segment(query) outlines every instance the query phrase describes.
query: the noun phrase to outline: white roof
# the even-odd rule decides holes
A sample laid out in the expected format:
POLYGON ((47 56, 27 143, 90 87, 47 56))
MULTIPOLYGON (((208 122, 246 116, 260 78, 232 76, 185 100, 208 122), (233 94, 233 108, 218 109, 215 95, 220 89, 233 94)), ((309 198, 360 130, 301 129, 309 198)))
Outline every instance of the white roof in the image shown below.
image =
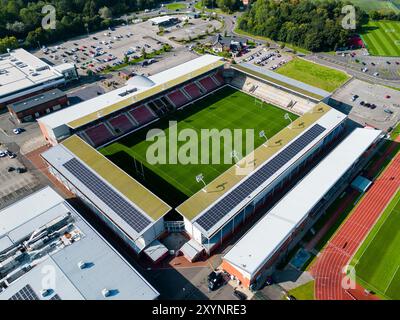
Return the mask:
POLYGON ((109 92, 89 100, 85 101, 38 119, 38 121, 44 124, 49 128, 54 129, 92 113, 99 111, 113 104, 127 99, 133 97, 139 93, 151 89, 147 85, 152 81, 157 85, 162 84, 190 73, 210 64, 221 60, 221 57, 210 55, 204 55, 200 57, 149 77, 149 81, 145 81, 146 85, 141 88, 140 83, 135 83, 136 91, 124 96, 118 95, 133 88, 129 83, 123 87, 109 92))
MULTIPOLYGON (((210 237, 219 230, 228 221, 248 203, 264 190, 280 176, 284 172, 285 172, 295 163, 320 141, 324 138, 341 123, 346 119, 346 115, 334 109, 330 109, 327 113, 317 120, 313 125, 318 124, 327 129, 307 145, 302 148, 296 155, 287 162, 269 178, 255 189, 241 202, 216 223, 208 230, 204 230, 196 221, 212 207, 216 203, 222 201, 229 194, 227 193, 222 197, 217 200, 204 210, 192 220, 194 225, 206 236, 210 237)), ((277 157, 283 150, 290 148, 291 144, 297 139, 294 139, 277 153, 272 157, 277 157)), ((263 166, 260 166, 244 179, 239 182, 241 184, 259 170, 263 166)), ((265 163, 269 162, 273 158, 268 158, 265 163)))
POLYGON ((314 207, 324 196, 338 181, 354 163, 371 145, 381 135, 381 131, 372 129, 363 129, 357 128, 351 134, 324 159, 279 202, 251 229, 222 257, 244 273, 250 276, 254 275, 276 251, 298 225, 306 218, 308 214, 314 207))
POLYGON ((163 15, 165 16, 161 16, 150 19, 148 20, 155 24, 159 24, 165 22, 167 22, 172 19, 172 17, 167 15, 163 15))
POLYGON ((3 96, 7 96, 22 90, 26 90, 39 85, 45 85, 45 83, 63 79, 63 75, 52 67, 40 59, 23 49, 17 49, 6 54, 0 56, 0 100, 3 96))
MULTIPOLYGON (((12 263, 16 262, 20 264, 14 267, 23 267, 29 263, 33 268, 22 274, 10 283, 4 291, 0 285, 0 300, 8 299, 17 293, 28 284, 39 299, 50 299, 55 293, 63 300, 79 300, 83 299, 92 300, 105 299, 101 292, 105 288, 113 291, 113 295, 106 299, 156 299, 159 293, 105 241, 69 204, 49 186, 23 199, 0 212, 0 241, 1 247, 0 251, 9 250, 10 246, 20 245, 21 241, 32 234, 37 229, 48 225, 57 219, 71 213, 72 219, 67 221, 79 233, 79 237, 73 242, 63 246, 64 240, 60 238, 55 240, 56 246, 48 245, 53 249, 47 252, 45 256, 35 257, 34 253, 23 260, 14 258, 12 263), (44 270, 49 270, 53 271, 54 281, 53 293, 48 297, 44 298, 39 294, 43 286, 43 279, 44 270), (85 262, 91 265, 81 270, 77 263, 81 261, 85 262)), ((9 278, 3 277, 0 282, 9 281, 9 278)), ((4 261, 6 265, 10 266, 9 261, 4 261)), ((46 283, 51 285, 52 281, 46 283)))

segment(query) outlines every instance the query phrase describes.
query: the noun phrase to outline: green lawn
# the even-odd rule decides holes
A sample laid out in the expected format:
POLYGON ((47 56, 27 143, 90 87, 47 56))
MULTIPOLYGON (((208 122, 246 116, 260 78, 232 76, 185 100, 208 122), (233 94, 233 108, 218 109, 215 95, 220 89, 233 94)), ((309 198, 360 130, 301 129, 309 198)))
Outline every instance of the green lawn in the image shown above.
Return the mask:
POLYGON ((400 21, 389 21, 370 21, 367 25, 363 26, 361 36, 368 50, 371 55, 384 56, 400 56, 400 21))
POLYGON ((399 191, 390 203, 361 246, 352 260, 351 265, 355 266, 357 280, 367 288, 375 292, 382 297, 396 300, 400 299, 400 209, 400 193, 399 191))
POLYGON ((179 10, 187 8, 186 7, 186 5, 182 3, 168 3, 170 4, 166 4, 165 7, 169 10, 175 10, 179 9, 179 10))
MULTIPOLYGON (((264 103, 263 106, 255 102, 255 98, 230 87, 225 87, 217 92, 174 114, 170 118, 158 122, 155 126, 163 129, 168 140, 171 130, 168 126, 168 120, 176 120, 178 134, 184 129, 193 129, 198 133, 203 129, 254 129, 254 143, 256 148, 266 141, 259 137, 259 131, 264 130, 268 138, 273 136, 289 124, 284 118, 285 111, 275 106, 264 103)), ((206 164, 161 164, 151 165, 146 159, 146 153, 150 145, 154 143, 145 139, 148 128, 139 133, 130 135, 100 150, 106 156, 127 172, 131 174, 134 163, 133 157, 140 161, 155 174, 168 182, 175 188, 187 196, 191 196, 202 188, 202 185, 195 180, 196 175, 203 173, 207 184, 233 165, 228 163, 206 164)), ((224 140, 220 139, 219 143, 221 159, 224 159, 224 151, 229 148, 224 148, 224 140)), ((246 136, 244 132, 242 137, 238 139, 245 153, 245 140, 246 136)), ((197 142, 192 140, 190 146, 199 147, 201 143, 200 136, 197 142)), ((209 149, 205 148, 206 151, 210 151, 207 159, 211 159, 211 140, 209 149)), ((186 142, 178 142, 178 149, 186 142)), ((290 119, 294 120, 298 117, 292 114, 290 119)), ((165 183, 160 187, 168 188, 165 183)), ((212 148, 213 152, 217 151, 216 148, 212 148)), ((202 154, 203 149, 198 148, 202 154)), ((229 154, 226 155, 232 161, 229 154)), ((166 155, 169 151, 167 146, 166 155)))
POLYGON ((305 59, 296 58, 279 68, 276 72, 289 77, 316 87, 320 88, 329 92, 332 92, 338 88, 346 82, 350 77, 346 73, 304 60, 305 59))
POLYGON ((367 12, 372 11, 391 11, 398 12, 400 11, 398 7, 397 8, 395 3, 399 4, 400 2, 397 0, 392 1, 384 0, 350 0, 350 2, 359 7, 367 12))
POLYGON ((289 291, 288 293, 289 295, 293 295, 296 299, 301 300, 314 300, 314 287, 315 281, 311 281, 298 287, 289 291))

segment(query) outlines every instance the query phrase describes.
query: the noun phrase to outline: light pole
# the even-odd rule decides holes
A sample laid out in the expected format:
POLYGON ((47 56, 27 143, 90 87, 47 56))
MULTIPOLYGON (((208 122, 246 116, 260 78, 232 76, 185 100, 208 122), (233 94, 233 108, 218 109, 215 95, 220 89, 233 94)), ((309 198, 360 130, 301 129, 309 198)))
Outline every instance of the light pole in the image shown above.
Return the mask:
POLYGON ((285 113, 284 118, 285 120, 289 120, 290 122, 289 128, 292 129, 292 123, 293 123, 292 119, 291 119, 289 114, 287 113, 285 113))
POLYGON ((204 184, 204 188, 202 188, 203 193, 204 192, 208 192, 206 190, 206 184, 204 180, 204 176, 201 172, 200 174, 196 176, 196 182, 198 183, 202 182, 204 184))
POLYGON ((231 156, 234 160, 235 158, 237 162, 235 164, 237 167, 239 162, 240 162, 240 158, 239 160, 238 154, 236 150, 234 150, 231 152, 231 156))
POLYGON ((266 135, 264 130, 261 130, 259 133, 259 137, 261 138, 265 138, 266 142, 267 143, 263 144, 263 146, 268 147, 268 139, 266 135))

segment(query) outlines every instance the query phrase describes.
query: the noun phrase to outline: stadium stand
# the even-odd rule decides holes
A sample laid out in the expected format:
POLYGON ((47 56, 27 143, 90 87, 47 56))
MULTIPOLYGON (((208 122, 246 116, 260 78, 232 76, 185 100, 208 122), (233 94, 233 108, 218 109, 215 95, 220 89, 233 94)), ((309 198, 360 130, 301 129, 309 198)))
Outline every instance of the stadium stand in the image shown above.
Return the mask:
POLYGON ((117 134, 120 134, 125 133, 131 130, 138 125, 134 123, 126 116, 128 115, 125 114, 121 114, 113 118, 108 121, 109 123, 117 134))
POLYGON ((244 75, 240 75, 242 76, 235 77, 230 84, 235 87, 239 89, 249 93, 265 101, 270 103, 290 110, 294 112, 299 114, 303 114, 307 112, 312 109, 315 105, 315 103, 306 99, 291 93, 286 92, 267 84, 257 80, 244 75))
POLYGON ((192 83, 184 87, 184 91, 190 95, 193 99, 195 99, 201 96, 202 94, 199 88, 195 83, 192 83))
POLYGON ((214 81, 220 85, 224 84, 225 82, 224 78, 223 78, 221 73, 219 72, 217 72, 217 73, 213 75, 213 77, 214 81))
POLYGON ((130 114, 140 125, 145 124, 156 118, 156 116, 145 106, 143 105, 130 111, 129 112, 130 114))
POLYGON ((173 111, 174 109, 174 107, 168 98, 164 96, 163 96, 159 99, 165 104, 166 108, 170 111, 173 111))
POLYGON ((183 93, 178 89, 179 90, 174 91, 166 96, 172 101, 172 103, 177 107, 179 107, 185 104, 189 101, 183 93))
POLYGON ((99 123, 101 124, 96 125, 85 130, 84 131, 85 135, 90 139, 90 141, 94 147, 97 147, 105 143, 110 140, 114 137, 113 133, 110 131, 104 123, 99 123))
POLYGON ((218 84, 212 79, 213 78, 209 76, 204 78, 200 80, 199 79, 199 83, 209 92, 217 88, 218 86, 218 84))

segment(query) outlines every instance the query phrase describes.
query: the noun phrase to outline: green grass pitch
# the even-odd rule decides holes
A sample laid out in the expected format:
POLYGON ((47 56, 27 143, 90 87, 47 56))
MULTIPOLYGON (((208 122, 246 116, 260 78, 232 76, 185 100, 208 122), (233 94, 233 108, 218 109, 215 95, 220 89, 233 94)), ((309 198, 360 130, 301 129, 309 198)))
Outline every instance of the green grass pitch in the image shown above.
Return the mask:
MULTIPOLYGON (((175 112, 169 119, 163 119, 152 127, 163 129, 167 137, 170 131, 167 121, 176 120, 178 133, 183 129, 190 128, 199 133, 201 129, 254 129, 254 144, 256 148, 266 141, 259 137, 259 131, 264 130, 267 137, 271 137, 280 131, 290 123, 283 118, 286 111, 275 106, 265 103, 261 104, 255 102, 255 98, 230 87, 225 87, 180 111, 175 112)), ((141 162, 158 176, 167 181, 173 186, 188 197, 200 190, 203 186, 195 180, 196 175, 203 173, 206 184, 210 182, 233 165, 223 163, 215 164, 161 164, 151 165, 146 160, 146 153, 150 145, 154 143, 145 139, 148 129, 146 128, 140 132, 129 135, 101 149, 102 153, 128 173, 132 171, 135 159, 141 162)), ((220 155, 222 160, 224 155, 224 140, 220 139, 220 155)), ((243 133, 242 142, 242 148, 245 153, 245 133, 243 133)), ((291 119, 295 120, 297 116, 291 113, 291 119)), ((178 142, 178 148, 186 143, 178 142)), ((201 142, 199 137, 198 147, 201 142)), ((210 159, 211 157, 211 146, 210 148, 210 159)))
POLYGON ((400 192, 398 192, 386 209, 357 252, 352 260, 351 265, 355 266, 356 275, 358 282, 367 288, 375 292, 383 298, 400 300, 400 206, 400 192))
POLYGON ((295 58, 286 64, 279 68, 278 68, 276 72, 283 75, 303 82, 316 87, 327 91, 332 92, 344 84, 350 77, 345 73, 341 71, 324 66, 298 58, 295 58))
POLYGON ((367 25, 363 26, 363 30, 361 35, 364 42, 368 50, 371 55, 382 56, 400 56, 400 21, 370 21, 367 25))

